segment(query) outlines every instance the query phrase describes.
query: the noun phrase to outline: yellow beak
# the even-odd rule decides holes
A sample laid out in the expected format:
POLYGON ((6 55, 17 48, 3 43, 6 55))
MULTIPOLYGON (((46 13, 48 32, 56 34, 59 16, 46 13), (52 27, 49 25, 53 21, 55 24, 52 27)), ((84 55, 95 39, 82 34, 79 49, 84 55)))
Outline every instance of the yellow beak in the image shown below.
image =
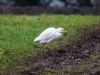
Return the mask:
POLYGON ((67 32, 69 31, 65 30, 63 31, 67 32))

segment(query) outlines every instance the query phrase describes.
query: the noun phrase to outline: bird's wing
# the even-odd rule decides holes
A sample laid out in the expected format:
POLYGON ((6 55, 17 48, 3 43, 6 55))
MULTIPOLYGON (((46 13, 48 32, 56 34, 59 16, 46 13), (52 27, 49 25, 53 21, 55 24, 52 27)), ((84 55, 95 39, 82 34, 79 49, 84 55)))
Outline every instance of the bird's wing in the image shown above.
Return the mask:
POLYGON ((56 31, 56 28, 52 27, 50 28, 48 28, 43 31, 34 41, 36 41, 47 40, 53 36, 56 31))

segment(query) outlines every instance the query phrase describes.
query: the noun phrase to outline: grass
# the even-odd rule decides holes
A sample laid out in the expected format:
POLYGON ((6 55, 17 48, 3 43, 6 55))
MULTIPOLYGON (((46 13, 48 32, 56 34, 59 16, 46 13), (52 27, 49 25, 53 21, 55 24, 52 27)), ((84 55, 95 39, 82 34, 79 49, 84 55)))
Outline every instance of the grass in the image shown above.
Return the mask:
POLYGON ((61 44, 64 43, 68 44, 69 43, 72 41, 77 40, 79 37, 79 35, 77 35, 77 28, 84 27, 100 22, 100 16, 84 15, 85 16, 79 15, 51 15, 44 14, 35 16, 19 15, 0 15, 0 69, 7 69, 17 65, 17 62, 21 61, 29 56, 34 55, 35 55, 42 50, 44 50, 42 49, 47 47, 46 46, 51 47, 56 47, 61 44), (40 34, 40 32, 47 28, 48 27, 63 27, 69 31, 62 41, 58 42, 57 41, 55 45, 55 42, 50 44, 43 47, 42 48, 37 44, 33 42, 34 38, 40 34))

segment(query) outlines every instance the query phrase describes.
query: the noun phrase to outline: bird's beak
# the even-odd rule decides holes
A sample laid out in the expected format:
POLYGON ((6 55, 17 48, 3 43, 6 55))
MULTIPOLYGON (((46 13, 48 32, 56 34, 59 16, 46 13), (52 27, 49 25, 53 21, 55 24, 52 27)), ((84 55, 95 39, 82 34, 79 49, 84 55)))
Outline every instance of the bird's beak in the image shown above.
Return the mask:
POLYGON ((63 31, 67 32, 69 31, 65 30, 63 31))

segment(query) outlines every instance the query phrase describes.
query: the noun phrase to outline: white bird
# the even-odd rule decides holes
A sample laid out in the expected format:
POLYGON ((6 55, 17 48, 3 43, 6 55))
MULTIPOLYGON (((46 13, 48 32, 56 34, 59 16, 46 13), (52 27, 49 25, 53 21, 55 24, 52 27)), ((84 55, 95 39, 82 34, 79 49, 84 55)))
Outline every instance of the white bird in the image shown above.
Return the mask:
POLYGON ((35 42, 39 42, 40 44, 44 44, 57 40, 61 38, 64 32, 66 32, 68 31, 64 30, 64 28, 57 28, 57 29, 53 27, 51 27, 46 29, 37 37, 36 38, 34 41, 35 42))

